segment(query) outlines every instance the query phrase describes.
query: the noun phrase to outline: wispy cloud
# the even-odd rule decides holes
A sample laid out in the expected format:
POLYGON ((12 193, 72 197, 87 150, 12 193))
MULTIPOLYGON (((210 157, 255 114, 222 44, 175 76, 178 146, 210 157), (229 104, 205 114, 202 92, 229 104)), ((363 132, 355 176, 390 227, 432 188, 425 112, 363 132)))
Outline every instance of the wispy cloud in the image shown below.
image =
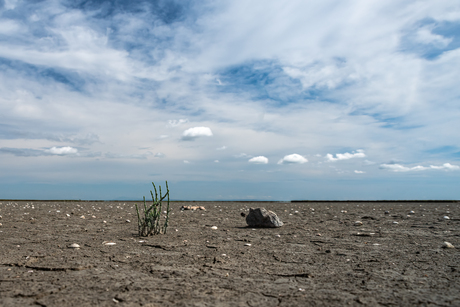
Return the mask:
POLYGON ((443 165, 439 166, 429 165, 431 166, 423 166, 419 165, 411 167, 404 166, 400 164, 382 164, 381 163, 380 168, 389 170, 395 172, 406 172, 415 171, 436 170, 460 170, 460 166, 449 164, 451 163, 444 163, 443 165))

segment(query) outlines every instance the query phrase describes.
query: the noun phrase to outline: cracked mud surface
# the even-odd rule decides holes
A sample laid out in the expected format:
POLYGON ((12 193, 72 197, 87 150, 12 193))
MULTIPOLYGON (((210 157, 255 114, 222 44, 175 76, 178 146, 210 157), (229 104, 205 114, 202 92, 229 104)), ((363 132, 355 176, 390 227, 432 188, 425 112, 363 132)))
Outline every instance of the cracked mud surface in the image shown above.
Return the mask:
POLYGON ((137 237, 137 224, 133 202, 48 202, 1 201, 0 209, 0 306, 297 306, 460 306, 460 203, 352 203, 261 203, 239 202, 197 202, 193 204, 206 207, 206 211, 180 211, 181 203, 172 203, 172 213, 167 234, 143 238, 137 237), (275 229, 249 229, 240 214, 250 208, 264 207, 277 213, 285 225, 275 229), (441 248, 444 241, 452 243, 456 248, 441 248), (72 243, 80 244, 80 249, 67 248, 72 243), (110 246, 102 245, 103 241, 113 241, 115 245, 110 246), (361 221, 364 225, 354 226, 355 221, 361 221))

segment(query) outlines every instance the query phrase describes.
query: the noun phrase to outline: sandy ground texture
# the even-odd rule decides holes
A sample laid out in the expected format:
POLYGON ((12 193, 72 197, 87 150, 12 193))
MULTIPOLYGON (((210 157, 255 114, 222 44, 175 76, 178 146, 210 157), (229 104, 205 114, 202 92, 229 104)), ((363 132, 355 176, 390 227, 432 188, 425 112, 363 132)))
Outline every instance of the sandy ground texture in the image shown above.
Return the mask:
POLYGON ((144 238, 138 237, 136 214, 132 202, 80 202, 2 201, 0 207, 0 306, 306 306, 460 306, 460 203, 364 203, 360 202, 304 203, 198 202, 188 204, 204 206, 206 211, 180 211, 183 203, 173 202, 168 234, 144 238), (247 228, 241 213, 251 208, 264 207, 277 213, 285 225, 275 229, 247 228), (455 248, 443 247, 444 242, 450 242, 455 248), (80 249, 68 248, 73 243, 80 245, 80 249), (115 245, 103 245, 112 241, 115 245))

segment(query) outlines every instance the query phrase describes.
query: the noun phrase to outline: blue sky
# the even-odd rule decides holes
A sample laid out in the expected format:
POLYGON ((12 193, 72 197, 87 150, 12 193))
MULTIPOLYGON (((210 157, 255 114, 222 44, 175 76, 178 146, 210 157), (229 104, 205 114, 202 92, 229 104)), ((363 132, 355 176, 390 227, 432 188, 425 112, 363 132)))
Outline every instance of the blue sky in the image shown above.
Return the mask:
POLYGON ((397 1, 337 0, 315 1, 165 1, 40 1, 0 0, 0 198, 79 199, 139 199, 149 194, 151 181, 162 184, 168 179, 172 198, 184 200, 411 199, 460 199, 460 3, 456 0, 397 1))

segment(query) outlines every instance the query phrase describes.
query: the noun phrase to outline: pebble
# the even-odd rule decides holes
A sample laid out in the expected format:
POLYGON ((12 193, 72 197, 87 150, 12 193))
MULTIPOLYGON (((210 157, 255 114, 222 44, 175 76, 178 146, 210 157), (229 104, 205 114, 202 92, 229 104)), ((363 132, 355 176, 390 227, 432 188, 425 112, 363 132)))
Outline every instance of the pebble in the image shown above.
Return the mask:
POLYGON ((393 220, 393 224, 400 224, 398 222, 394 221, 393 220))
POLYGON ((444 248, 455 248, 454 245, 448 242, 444 242, 442 246, 444 248))
POLYGON ((451 218, 447 216, 444 216, 443 219, 448 220, 451 218))
POLYGON ((85 219, 85 216, 83 215, 79 217, 82 219, 85 219))
POLYGON ((383 213, 387 215, 391 213, 389 211, 385 211, 385 212, 383 213))
POLYGON ((246 243, 246 244, 243 245, 245 246, 251 246, 251 244, 250 243, 246 243))
POLYGON ((362 226, 363 224, 363 222, 359 221, 355 221, 354 224, 356 226, 362 226))
POLYGON ((219 228, 217 226, 213 226, 212 225, 211 229, 215 230, 219 228))
POLYGON ((411 214, 411 215, 416 213, 414 211, 410 211, 409 214, 411 214))
POLYGON ((108 246, 116 245, 116 243, 107 241, 105 241, 101 244, 108 246))
POLYGON ((67 217, 70 217, 70 214, 66 214, 67 217))
POLYGON ((78 249, 80 249, 80 245, 79 245, 75 243, 71 244, 67 247, 69 248, 78 249))
POLYGON ((125 221, 128 223, 132 222, 128 219, 125 221))

